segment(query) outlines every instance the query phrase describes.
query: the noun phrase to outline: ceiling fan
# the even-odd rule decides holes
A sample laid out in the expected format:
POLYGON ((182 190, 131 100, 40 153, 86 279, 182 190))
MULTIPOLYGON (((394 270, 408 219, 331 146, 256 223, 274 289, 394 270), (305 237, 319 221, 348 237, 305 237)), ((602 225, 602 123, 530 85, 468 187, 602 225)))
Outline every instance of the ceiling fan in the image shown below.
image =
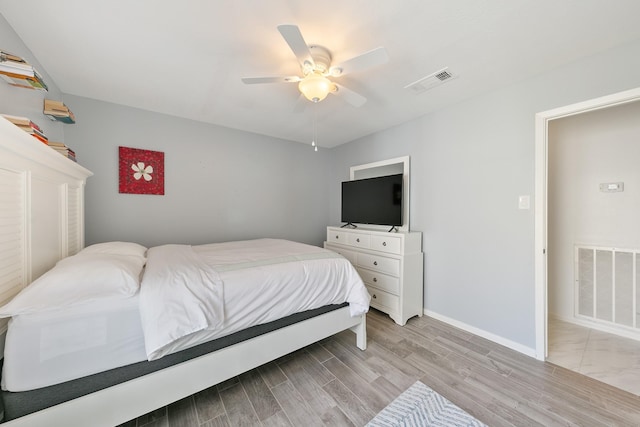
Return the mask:
POLYGON ((336 65, 331 64, 332 59, 331 52, 323 46, 311 44, 307 45, 297 25, 278 25, 279 31, 295 55, 301 67, 302 76, 256 77, 241 78, 245 84, 277 83, 298 83, 298 89, 305 98, 315 103, 322 101, 329 93, 339 96, 347 102, 356 107, 363 105, 366 101, 365 97, 329 79, 329 77, 339 77, 349 73, 361 71, 387 62, 389 58, 386 51, 382 46, 354 57, 336 65))

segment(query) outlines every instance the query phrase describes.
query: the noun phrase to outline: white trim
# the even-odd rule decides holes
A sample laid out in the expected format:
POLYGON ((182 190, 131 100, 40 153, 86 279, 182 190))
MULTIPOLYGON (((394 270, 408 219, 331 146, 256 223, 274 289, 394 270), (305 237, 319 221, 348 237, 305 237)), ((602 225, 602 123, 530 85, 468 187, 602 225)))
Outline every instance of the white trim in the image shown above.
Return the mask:
POLYGON ((548 317, 561 321, 583 327, 608 333, 637 341, 640 341, 640 333, 631 329, 630 327, 623 328, 619 328, 618 325, 611 325, 591 320, 585 317, 571 317, 563 316, 558 314, 550 313, 548 317))
POLYGON ((546 253, 547 241, 547 173, 548 151, 548 124, 552 120, 624 104, 640 100, 640 88, 629 90, 558 108, 535 114, 535 229, 534 246, 535 268, 535 334, 536 340, 535 357, 540 360, 545 360, 547 353, 547 259, 546 253))
POLYGON ((465 331, 489 340, 493 342, 524 354, 531 357, 535 357, 535 349, 523 345, 486 331, 451 318, 439 314, 430 310, 425 309, 424 314, 435 319, 451 325, 465 331))
POLYGON ((546 257, 547 235, 547 199, 546 195, 547 189, 547 150, 548 146, 547 142, 548 124, 546 119, 538 113, 535 118, 535 197, 534 254, 534 292, 535 306, 534 310, 535 328, 535 358, 539 360, 545 360, 547 344, 546 340, 547 336, 547 288, 546 284, 547 272, 546 257))
POLYGON ((3 155, 10 153, 20 158, 29 159, 27 160, 40 166, 31 166, 31 169, 42 167, 47 170, 52 170, 78 180, 84 180, 88 177, 94 174, 77 163, 70 161, 53 150, 49 147, 33 138, 4 118, 0 116, 0 132, 2 136, 0 139, 0 147, 3 151, 3 155))

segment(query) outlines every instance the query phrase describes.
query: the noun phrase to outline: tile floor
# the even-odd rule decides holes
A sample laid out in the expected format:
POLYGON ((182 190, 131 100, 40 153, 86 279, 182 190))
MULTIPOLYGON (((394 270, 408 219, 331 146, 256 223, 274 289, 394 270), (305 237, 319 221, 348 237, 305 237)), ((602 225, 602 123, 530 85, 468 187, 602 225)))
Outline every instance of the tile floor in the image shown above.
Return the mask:
POLYGON ((550 318, 548 333, 548 354, 547 361, 577 372, 640 396, 640 341, 622 337, 577 325, 556 319, 550 318))

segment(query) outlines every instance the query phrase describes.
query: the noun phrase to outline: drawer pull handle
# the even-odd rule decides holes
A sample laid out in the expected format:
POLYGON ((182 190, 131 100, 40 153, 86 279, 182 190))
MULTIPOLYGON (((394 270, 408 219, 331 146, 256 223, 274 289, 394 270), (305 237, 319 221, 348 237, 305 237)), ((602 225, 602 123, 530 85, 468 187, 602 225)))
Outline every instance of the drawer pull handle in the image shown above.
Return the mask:
POLYGON ((373 294, 372 297, 373 299, 377 299, 377 298, 376 294, 373 294))
POLYGON ((383 241, 382 246, 386 246, 385 247, 388 245, 386 244, 388 243, 384 242, 383 241))
POLYGON ((374 261, 373 264, 375 266, 379 265, 378 264, 377 261, 374 261))
POLYGON ((359 237, 358 239, 357 237, 356 242, 358 242, 359 244, 360 240, 359 237))
POLYGON ((377 283, 377 278, 374 277, 373 280, 374 283, 377 283))
POLYGON ((339 239, 339 235, 336 235, 335 238, 338 239, 339 239))

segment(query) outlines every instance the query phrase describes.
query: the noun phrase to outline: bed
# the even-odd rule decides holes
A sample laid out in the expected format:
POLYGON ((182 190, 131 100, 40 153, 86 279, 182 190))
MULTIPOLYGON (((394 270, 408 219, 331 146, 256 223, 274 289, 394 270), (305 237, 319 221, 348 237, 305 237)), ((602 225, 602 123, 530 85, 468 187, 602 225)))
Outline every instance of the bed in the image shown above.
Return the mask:
POLYGON ((11 317, 7 334, 2 381, 7 426, 94 425, 112 426, 125 422, 341 331, 351 328, 356 334, 356 346, 366 349, 366 324, 369 296, 358 274, 348 261, 339 255, 318 247, 277 239, 257 240, 200 245, 164 245, 147 249, 134 243, 112 242, 89 246, 73 256, 65 258, 0 309, 0 317, 11 317))

